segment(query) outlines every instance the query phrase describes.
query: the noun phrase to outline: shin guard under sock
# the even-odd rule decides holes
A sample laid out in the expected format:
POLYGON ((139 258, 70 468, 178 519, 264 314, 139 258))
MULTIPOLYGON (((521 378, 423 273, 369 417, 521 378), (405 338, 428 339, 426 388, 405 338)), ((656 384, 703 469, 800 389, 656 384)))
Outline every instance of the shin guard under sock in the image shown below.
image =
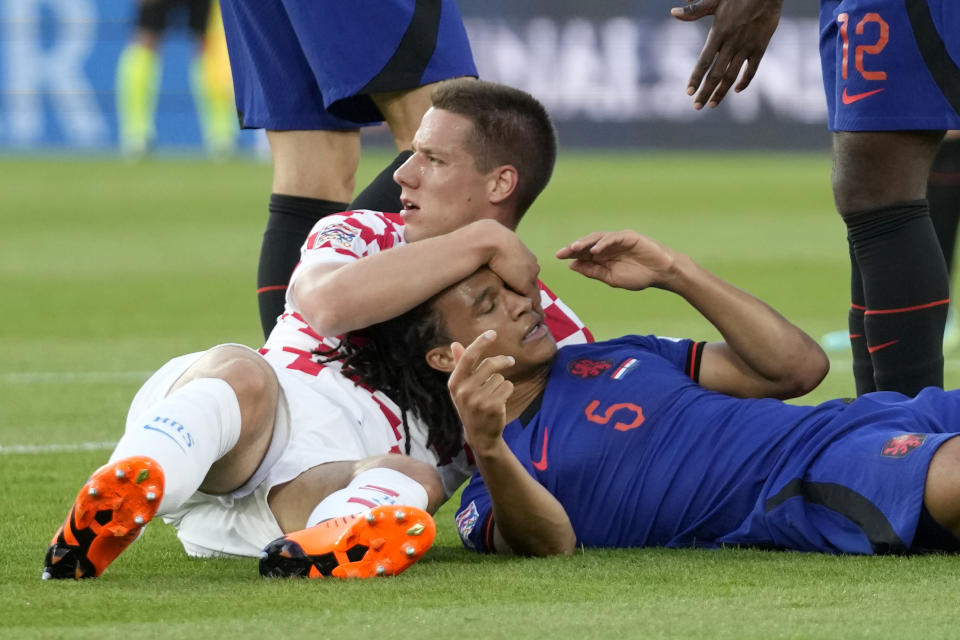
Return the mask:
POLYGON ((929 215, 927 201, 905 202, 845 216, 849 239, 862 278, 864 297, 864 331, 873 366, 876 388, 914 395, 927 386, 943 386, 942 338, 949 300, 949 285, 945 264, 929 215))

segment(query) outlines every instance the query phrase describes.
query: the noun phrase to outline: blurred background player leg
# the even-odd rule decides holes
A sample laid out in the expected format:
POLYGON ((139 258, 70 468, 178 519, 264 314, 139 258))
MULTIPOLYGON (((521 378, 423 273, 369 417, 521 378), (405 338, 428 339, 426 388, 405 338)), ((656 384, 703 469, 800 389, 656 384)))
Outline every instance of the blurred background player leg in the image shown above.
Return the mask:
POLYGON ((392 171, 405 159, 413 134, 429 104, 430 85, 448 78, 477 75, 460 13, 453 0, 401 0, 389 3, 346 3, 335 0, 283 0, 278 6, 226 0, 221 3, 241 127, 267 129, 274 169, 268 220, 261 249, 257 289, 263 334, 268 335, 284 307, 287 282, 299 258, 299 249, 311 228, 323 216, 349 209, 360 155, 360 127, 387 122, 400 156, 374 180, 373 189, 364 192, 354 206, 399 211, 399 188, 392 183, 392 171))
POLYGON ((154 121, 158 88, 162 69, 162 64, 158 51, 166 23, 166 18, 170 3, 168 0, 140 0, 137 5, 136 30, 132 41, 125 47, 119 59, 116 74, 116 94, 120 145, 122 153, 132 156, 140 156, 147 152, 155 137, 154 121))
POLYGON ((140 0, 137 5, 137 25, 133 39, 122 52, 116 71, 116 90, 121 152, 134 158, 149 152, 155 138, 155 124, 158 93, 162 75, 161 47, 171 11, 182 6, 188 11, 187 22, 195 47, 190 73, 191 87, 206 148, 212 155, 221 156, 233 151, 238 131, 234 118, 232 84, 226 55, 222 24, 216 3, 209 0, 140 0))
POLYGON ((221 14, 218 1, 191 0, 190 26, 193 33, 203 35, 199 41, 197 54, 191 64, 190 75, 191 89, 195 102, 206 151, 214 158, 222 158, 230 155, 234 152, 239 131, 236 116, 233 87, 221 14))

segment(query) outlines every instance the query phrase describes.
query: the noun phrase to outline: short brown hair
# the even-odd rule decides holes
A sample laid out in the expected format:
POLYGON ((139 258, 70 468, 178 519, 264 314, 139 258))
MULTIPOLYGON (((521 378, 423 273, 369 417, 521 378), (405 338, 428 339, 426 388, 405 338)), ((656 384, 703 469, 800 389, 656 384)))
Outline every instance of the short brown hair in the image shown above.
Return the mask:
POLYGON ((506 85, 465 78, 442 82, 431 92, 432 107, 467 117, 474 125, 468 142, 478 170, 483 173, 503 164, 513 165, 519 173, 516 193, 516 221, 521 218, 550 180, 557 155, 557 140, 552 122, 544 106, 528 93, 506 85))

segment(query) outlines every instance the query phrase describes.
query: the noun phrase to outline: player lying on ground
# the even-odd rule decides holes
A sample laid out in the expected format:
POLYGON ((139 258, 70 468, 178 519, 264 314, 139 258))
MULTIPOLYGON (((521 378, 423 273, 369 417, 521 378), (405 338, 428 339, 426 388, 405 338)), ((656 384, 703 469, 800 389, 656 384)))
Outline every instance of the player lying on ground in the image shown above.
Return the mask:
POLYGON ((222 345, 208 351, 176 357, 158 370, 139 390, 129 410, 127 426, 108 463, 93 473, 80 491, 65 523, 54 536, 45 558, 43 578, 96 578, 136 537, 156 514, 175 527, 187 554, 196 557, 227 555, 258 557, 267 546, 260 570, 264 575, 362 577, 400 573, 431 546, 435 530, 430 514, 446 497, 436 469, 436 454, 426 446, 426 435, 415 423, 407 434, 412 456, 386 455, 393 431, 381 416, 371 416, 338 389, 354 385, 330 368, 320 375, 326 386, 304 384, 293 372, 273 368, 258 353, 242 345, 222 345), (363 541, 382 538, 376 549, 363 541), (324 557, 307 561, 306 554, 324 557))
POLYGON ((414 139, 414 154, 397 172, 406 209, 402 215, 367 211, 331 216, 314 227, 288 291, 288 307, 260 353, 233 344, 174 359, 158 371, 138 393, 129 413, 127 428, 110 461, 85 486, 47 554, 45 574, 53 578, 98 576, 156 513, 173 523, 188 554, 198 556, 221 554, 256 556, 268 545, 260 571, 273 575, 373 575, 400 572, 395 557, 381 554, 397 548, 408 565, 407 542, 370 550, 359 559, 342 554, 369 532, 357 513, 387 502, 431 511, 469 476, 470 465, 460 436, 444 439, 403 415, 391 399, 371 385, 360 387, 339 375, 337 363, 321 363, 311 352, 339 342, 322 337, 383 320, 411 308, 486 264, 532 298, 538 297, 558 340, 581 341, 590 337, 576 318, 537 281, 537 260, 511 231, 549 180, 557 150, 553 129, 544 107, 526 93, 490 82, 448 82, 433 93, 433 103, 414 139), (130 483, 146 471, 149 481, 130 483))
POLYGON ((837 553, 881 553, 956 548, 960 528, 960 438, 960 392, 929 388, 913 400, 894 392, 871 393, 856 400, 834 400, 815 406, 795 406, 775 400, 811 390, 827 372, 828 360, 813 340, 761 301, 708 273, 692 260, 632 231, 588 235, 557 252, 577 271, 615 287, 633 290, 657 287, 680 294, 718 329, 725 341, 708 344, 640 335, 558 349, 528 300, 508 289, 494 273, 483 269, 400 319, 369 329, 367 346, 346 347, 346 366, 369 380, 396 380, 389 393, 423 416, 456 429, 460 418, 479 470, 463 493, 457 523, 464 545, 482 552, 513 552, 536 555, 569 554, 579 545, 602 547, 713 547, 730 544, 837 553), (409 351, 386 364, 365 355, 384 336, 404 336, 409 351), (416 378, 399 375, 405 360, 417 364, 416 378))

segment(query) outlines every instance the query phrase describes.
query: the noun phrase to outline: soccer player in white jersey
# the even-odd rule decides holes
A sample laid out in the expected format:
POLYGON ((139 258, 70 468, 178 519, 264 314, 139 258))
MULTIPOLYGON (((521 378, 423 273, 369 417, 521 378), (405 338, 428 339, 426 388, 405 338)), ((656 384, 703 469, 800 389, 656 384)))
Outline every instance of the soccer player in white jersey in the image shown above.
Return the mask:
POLYGON ((44 578, 98 577, 157 513, 175 526, 188 555, 260 555, 263 575, 361 577, 399 574, 429 548, 435 530, 430 514, 457 488, 471 467, 467 451, 437 453, 428 428, 403 415, 384 394, 357 386, 338 373, 338 365, 313 352, 335 342, 324 339, 392 317, 413 307, 486 264, 512 288, 543 307, 556 338, 567 342, 591 339, 581 322, 539 283, 537 261, 511 231, 550 178, 556 151, 554 131, 542 104, 520 91, 488 82, 454 81, 439 88, 414 140, 414 155, 396 171, 405 209, 401 215, 361 211, 321 220, 310 235, 288 290, 287 311, 259 354, 238 345, 225 345, 170 361, 145 383, 131 406, 125 432, 108 462, 87 481, 45 556, 44 578))

